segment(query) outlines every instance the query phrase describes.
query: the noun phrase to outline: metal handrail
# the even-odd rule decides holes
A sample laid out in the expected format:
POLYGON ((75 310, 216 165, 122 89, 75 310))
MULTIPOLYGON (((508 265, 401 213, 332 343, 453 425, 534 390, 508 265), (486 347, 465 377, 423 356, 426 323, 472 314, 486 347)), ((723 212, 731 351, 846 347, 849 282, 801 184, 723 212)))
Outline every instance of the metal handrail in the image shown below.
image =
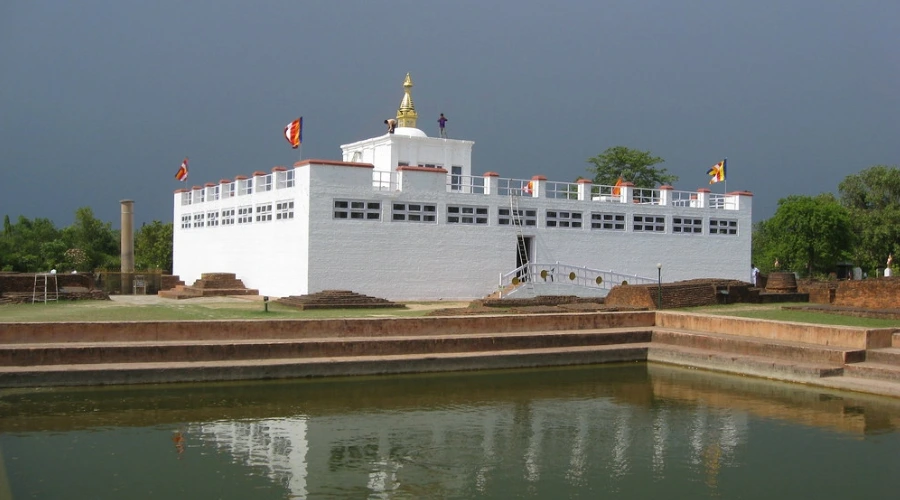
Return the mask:
POLYGON ((657 283, 658 279, 654 278, 616 272, 611 270, 603 270, 557 263, 527 263, 509 272, 501 274, 499 286, 501 290, 530 281, 534 283, 554 283, 572 285, 595 289, 611 290, 615 286, 622 284, 650 284, 657 283))

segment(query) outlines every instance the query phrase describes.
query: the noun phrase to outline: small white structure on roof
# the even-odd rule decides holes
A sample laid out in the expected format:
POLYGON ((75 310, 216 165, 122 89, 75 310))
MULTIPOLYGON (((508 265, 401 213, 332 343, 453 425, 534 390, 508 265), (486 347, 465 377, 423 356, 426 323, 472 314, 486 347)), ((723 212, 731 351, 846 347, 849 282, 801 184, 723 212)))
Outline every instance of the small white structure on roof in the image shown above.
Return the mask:
POLYGON ((472 141, 429 137, 416 127, 416 115, 410 92, 413 83, 407 74, 395 132, 341 146, 343 161, 305 160, 294 165, 176 191, 174 198, 174 273, 189 284, 208 272, 233 272, 249 287, 271 296, 303 295, 336 288, 394 300, 474 299, 518 284, 522 293, 603 295, 614 283, 656 281, 661 263, 664 282, 702 277, 745 279, 750 261, 752 194, 745 192, 714 194, 707 189, 676 191, 670 185, 655 189, 594 185, 588 180, 558 183, 538 174, 530 179, 501 178, 495 171, 473 176, 471 161, 472 141))

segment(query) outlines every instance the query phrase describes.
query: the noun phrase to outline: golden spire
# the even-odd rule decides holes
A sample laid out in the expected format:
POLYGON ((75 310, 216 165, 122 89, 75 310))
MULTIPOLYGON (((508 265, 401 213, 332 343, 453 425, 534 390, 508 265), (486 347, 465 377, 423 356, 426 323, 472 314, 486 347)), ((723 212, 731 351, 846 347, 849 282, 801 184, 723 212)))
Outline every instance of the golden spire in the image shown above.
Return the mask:
POLYGON ((413 85, 409 72, 407 73, 403 84, 404 90, 404 96, 401 101, 397 114, 397 126, 400 127, 416 128, 417 115, 411 94, 411 89, 413 85))

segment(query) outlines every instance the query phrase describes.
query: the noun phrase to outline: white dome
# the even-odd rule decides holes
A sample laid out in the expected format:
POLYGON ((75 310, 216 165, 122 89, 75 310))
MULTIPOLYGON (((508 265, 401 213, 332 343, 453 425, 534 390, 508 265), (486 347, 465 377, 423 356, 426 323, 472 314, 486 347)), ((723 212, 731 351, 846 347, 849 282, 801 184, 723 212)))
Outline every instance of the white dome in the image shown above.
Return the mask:
POLYGON ((416 128, 406 127, 395 127, 395 135, 404 135, 412 137, 428 137, 422 130, 416 128))

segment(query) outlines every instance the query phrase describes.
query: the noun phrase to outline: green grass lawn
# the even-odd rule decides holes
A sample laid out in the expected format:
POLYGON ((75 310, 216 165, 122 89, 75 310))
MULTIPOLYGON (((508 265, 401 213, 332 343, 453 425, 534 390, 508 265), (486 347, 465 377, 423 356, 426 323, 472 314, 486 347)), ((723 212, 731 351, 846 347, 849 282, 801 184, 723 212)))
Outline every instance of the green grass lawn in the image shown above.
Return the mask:
POLYGON ((895 327, 900 328, 900 320, 865 318, 820 312, 813 310, 805 311, 784 309, 783 306, 801 307, 811 305, 808 303, 783 303, 779 304, 736 304, 690 308, 682 309, 683 311, 728 316, 789 322, 794 322, 844 326, 851 326, 869 328, 886 328, 895 327))
POLYGON ((258 319, 301 319, 385 317, 414 317, 426 315, 430 309, 334 309, 304 311, 270 302, 268 306, 268 312, 264 312, 264 304, 258 301, 194 304, 187 301, 181 301, 159 305, 145 305, 125 304, 106 301, 64 301, 56 303, 21 304, 0 306, 0 322, 65 322, 88 321, 142 321, 258 319))
MULTIPOLYGON (((44 304, 24 304, 0 306, 0 322, 133 321, 212 320, 297 319, 346 318, 415 317, 423 316, 432 310, 447 307, 457 307, 461 305, 436 302, 422 303, 410 303, 406 309, 334 309, 303 311, 271 302, 266 313, 261 301, 210 302, 199 303, 186 300, 156 304, 140 305, 110 301, 66 301, 44 304)), ((874 328, 900 327, 900 320, 873 319, 831 314, 814 311, 786 310, 781 306, 804 306, 808 303, 792 303, 788 304, 737 304, 678 309, 679 311, 780 321, 874 328)))

